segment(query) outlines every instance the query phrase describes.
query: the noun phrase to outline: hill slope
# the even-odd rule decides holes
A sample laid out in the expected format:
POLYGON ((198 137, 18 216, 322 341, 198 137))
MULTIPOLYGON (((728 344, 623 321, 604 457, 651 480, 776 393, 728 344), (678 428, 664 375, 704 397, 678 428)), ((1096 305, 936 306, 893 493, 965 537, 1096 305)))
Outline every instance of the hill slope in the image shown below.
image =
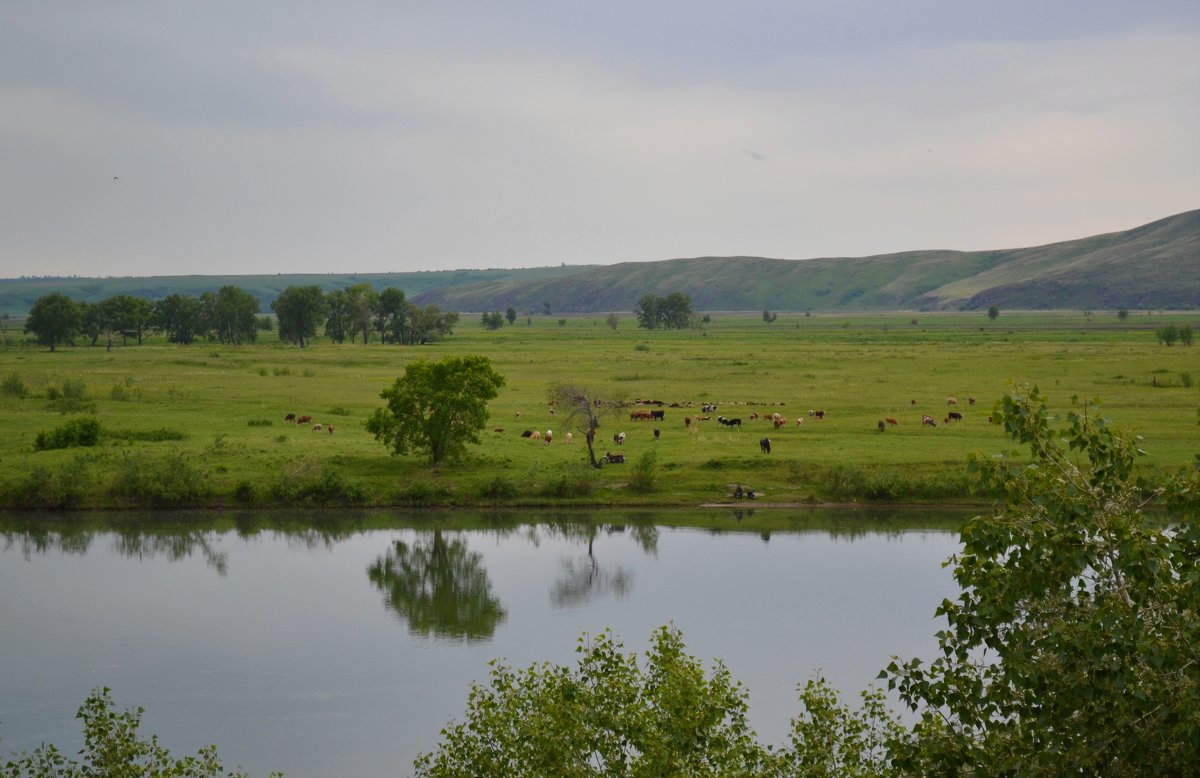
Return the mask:
POLYGON ((1163 219, 1135 229, 1031 248, 971 252, 917 251, 858 258, 790 260, 749 257, 706 257, 592 267, 567 276, 532 280, 498 279, 486 282, 430 289, 415 296, 418 301, 461 311, 503 310, 511 305, 519 310, 541 310, 546 302, 555 312, 597 312, 632 309, 643 294, 689 293, 697 310, 858 310, 975 309, 993 304, 1012 309, 1069 308, 1156 308, 1187 309, 1200 307, 1200 209, 1163 219))
POLYGON ((39 296, 58 291, 78 300, 97 302, 120 293, 159 299, 172 293, 201 294, 231 283, 258 297, 263 312, 287 285, 317 284, 327 291, 366 282, 378 289, 397 286, 414 302, 465 312, 500 310, 542 311, 547 304, 554 313, 631 311, 643 295, 683 292, 691 296, 695 310, 843 311, 977 309, 994 304, 1007 309, 1200 309, 1200 210, 1192 210, 1133 229, 1036 247, 972 252, 948 251, 915 251, 858 258, 778 259, 755 257, 703 257, 610 265, 364 274, 284 274, 274 275, 0 279, 0 313, 25 314, 39 296))

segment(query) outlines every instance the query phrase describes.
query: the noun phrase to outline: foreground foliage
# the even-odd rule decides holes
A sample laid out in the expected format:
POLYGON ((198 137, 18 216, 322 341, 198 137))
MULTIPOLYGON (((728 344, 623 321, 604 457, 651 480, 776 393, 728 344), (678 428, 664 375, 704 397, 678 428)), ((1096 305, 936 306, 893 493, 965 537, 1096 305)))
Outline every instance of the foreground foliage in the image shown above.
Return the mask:
POLYGON ((154 777, 159 778, 240 778, 247 775, 239 769, 226 772, 214 746, 205 747, 194 756, 176 758, 164 747, 160 745, 155 735, 145 738, 138 735, 143 709, 135 708, 120 712, 115 710, 108 688, 94 689, 78 711, 76 717, 83 720, 85 742, 80 761, 69 758, 52 745, 43 745, 30 754, 19 754, 0 766, 0 778, 85 778, 91 776, 105 776, 124 778, 154 777))
POLYGON ((761 745, 747 721, 747 691, 719 661, 708 673, 697 659, 686 654, 681 633, 667 626, 655 632, 643 662, 634 654, 623 654, 621 645, 609 632, 580 639, 575 669, 547 664, 517 671, 494 661, 489 686, 472 686, 466 721, 444 728, 441 748, 417 760, 416 775, 432 778, 446 776, 718 776, 741 775, 870 776, 887 775, 884 741, 900 727, 885 711, 880 693, 867 693, 863 715, 839 703, 836 693, 822 680, 811 681, 801 693, 807 715, 794 721, 790 747, 778 751, 761 745))
POLYGON ((962 595, 938 608, 948 627, 938 634, 941 655, 926 667, 918 660, 893 663, 884 674, 921 719, 896 759, 904 767, 935 766, 938 773, 960 775, 1176 775, 1196 768, 1200 747, 1200 529, 1196 522, 1197 470, 1191 470, 1158 487, 1136 481, 1134 471, 1138 439, 1112 428, 1090 403, 1067 416, 1065 429, 1052 430, 1044 396, 1035 388, 1008 395, 996 407, 1010 438, 1029 447, 1031 461, 1021 464, 1008 457, 971 460, 970 468, 983 488, 999 497, 994 515, 973 520, 963 531, 963 552, 952 559, 962 595), (1146 516, 1142 508, 1155 496, 1173 508, 1172 525, 1146 516))

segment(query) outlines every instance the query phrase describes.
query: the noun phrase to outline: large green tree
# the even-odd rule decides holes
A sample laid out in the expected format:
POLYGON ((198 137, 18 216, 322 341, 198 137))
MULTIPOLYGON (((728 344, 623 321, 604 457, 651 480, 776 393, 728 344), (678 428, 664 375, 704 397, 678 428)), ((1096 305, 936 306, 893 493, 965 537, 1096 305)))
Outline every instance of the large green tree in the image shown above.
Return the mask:
POLYGON ((377 409, 367 421, 366 428, 395 454, 425 451, 435 466, 446 460, 462 458, 468 443, 479 443, 479 431, 485 427, 488 417, 487 403, 496 397, 506 379, 493 368, 487 357, 472 355, 463 357, 447 357, 437 362, 417 360, 408 364, 403 375, 379 395, 386 401, 385 407, 377 409))
POLYGON ((151 301, 144 298, 131 295, 117 295, 106 301, 111 307, 111 314, 117 331, 121 334, 123 341, 129 338, 134 338, 138 345, 142 344, 145 337, 154 327, 154 305, 151 301))
POLYGON ((1135 474, 1140 439, 1110 426, 1092 402, 1067 415, 1064 429, 1053 428, 1044 396, 1035 388, 1018 390, 998 403, 992 416, 1014 440, 1029 447, 1027 457, 974 458, 969 466, 983 488, 998 499, 993 513, 971 521, 962 532, 963 551, 954 558, 954 575, 963 592, 938 608, 948 625, 939 633, 940 655, 930 662, 895 661, 884 674, 920 719, 907 742, 897 746, 896 763, 905 770, 949 775, 1104 776, 1178 775, 1185 764, 1194 775, 1200 746, 1200 538, 1196 501, 1200 499, 1200 473, 1193 469, 1155 487, 1135 474), (1147 517, 1142 508, 1157 495, 1170 514, 1147 517))
POLYGON ((154 303, 153 321, 156 328, 166 333, 169 342, 185 345, 190 344, 199 336, 204 336, 206 329, 203 301, 192 295, 174 293, 154 303))
POLYGON ((81 310, 80 305, 65 295, 58 293, 52 293, 38 298, 31 309, 25 324, 24 332, 34 334, 40 344, 49 346, 52 352, 56 350, 58 344, 69 341, 79 330, 81 323, 81 310))
POLYGON ((690 296, 681 292, 672 292, 665 297, 649 294, 643 295, 635 307, 634 313, 641 327, 648 329, 687 329, 691 324, 693 310, 690 296))
POLYGON ((222 344, 238 344, 255 342, 257 334, 257 315, 259 311, 258 299, 238 286, 226 285, 221 287, 212 300, 210 327, 222 344))
POLYGON ((381 343, 402 343, 404 339, 404 332, 407 326, 408 318, 409 304, 403 291, 392 286, 381 291, 376 301, 374 325, 380 336, 381 343))
POLYGON ((303 348, 306 340, 315 337, 317 328, 324 322, 327 314, 327 305, 325 296, 319 286, 314 285, 300 286, 293 285, 286 288, 271 305, 278 319, 280 339, 297 344, 303 348))

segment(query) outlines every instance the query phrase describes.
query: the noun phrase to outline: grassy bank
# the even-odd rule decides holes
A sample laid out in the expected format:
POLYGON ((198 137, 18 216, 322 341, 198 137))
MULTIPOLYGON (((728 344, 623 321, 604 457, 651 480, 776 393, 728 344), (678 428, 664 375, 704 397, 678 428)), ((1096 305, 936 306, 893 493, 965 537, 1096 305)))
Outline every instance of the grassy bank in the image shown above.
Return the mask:
POLYGON ((614 332, 601 316, 532 318, 490 333, 465 316, 455 336, 437 345, 417 347, 317 343, 302 350, 273 340, 242 347, 203 344, 181 347, 152 340, 141 347, 66 348, 54 353, 23 345, 0 349, 0 417, 7 439, 0 456, 0 504, 8 508, 71 508, 446 505, 661 506, 727 501, 735 483, 757 490, 760 505, 833 501, 954 502, 968 497, 964 464, 967 453, 1011 450, 1000 430, 986 423, 990 405, 1015 382, 1038 383, 1062 412, 1071 408, 1071 397, 1103 399, 1105 415, 1145 437, 1145 468, 1162 471, 1185 465, 1200 448, 1200 351, 1195 347, 1163 347, 1153 331, 1167 323, 1200 324, 1196 314, 1137 316, 1122 324, 1113 315, 1005 313, 994 323, 981 314, 903 314, 854 317, 783 315, 768 325, 759 316, 715 315, 705 329, 676 332, 640 331, 631 316, 622 316, 614 332), (483 353, 507 379, 482 440, 464 462, 432 469, 419 457, 392 457, 362 426, 409 359, 483 353), (627 464, 590 470, 579 429, 566 445, 562 420, 547 403, 547 388, 564 379, 616 398, 661 400, 668 404, 662 422, 630 421, 627 414, 605 419, 597 448, 616 451, 610 435, 623 430, 627 464), (283 422, 286 413, 309 415, 335 433, 283 422), (718 404, 712 420, 684 424, 705 402, 718 404), (520 437, 526 430, 556 431, 550 445, 520 437), (749 419, 752 413, 783 415, 784 427, 749 419), (741 430, 717 425, 717 414, 744 419, 741 430), (889 416, 899 423, 880 433, 877 423, 889 416), (942 423, 954 408, 965 416, 961 422, 942 423), (920 425, 922 413, 937 418, 936 429, 920 425), (758 448, 763 436, 773 441, 770 456, 758 448), (824 421, 808 417, 809 409, 826 411, 824 421))

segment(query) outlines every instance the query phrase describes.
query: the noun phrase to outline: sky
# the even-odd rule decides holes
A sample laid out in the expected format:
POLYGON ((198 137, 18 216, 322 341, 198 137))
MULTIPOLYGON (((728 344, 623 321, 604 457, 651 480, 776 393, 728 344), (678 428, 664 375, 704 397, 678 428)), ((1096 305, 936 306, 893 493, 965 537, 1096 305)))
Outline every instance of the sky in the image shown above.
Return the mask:
POLYGON ((921 0, 671 1, 333 2, 219 0, 135 3, 10 0, 0 4, 0 277, 369 272, 603 264, 697 256, 839 257, 922 249, 972 250, 1031 246, 1131 228, 1200 206, 1200 4, 1192 0, 1007 0, 1000 2, 921 0))

